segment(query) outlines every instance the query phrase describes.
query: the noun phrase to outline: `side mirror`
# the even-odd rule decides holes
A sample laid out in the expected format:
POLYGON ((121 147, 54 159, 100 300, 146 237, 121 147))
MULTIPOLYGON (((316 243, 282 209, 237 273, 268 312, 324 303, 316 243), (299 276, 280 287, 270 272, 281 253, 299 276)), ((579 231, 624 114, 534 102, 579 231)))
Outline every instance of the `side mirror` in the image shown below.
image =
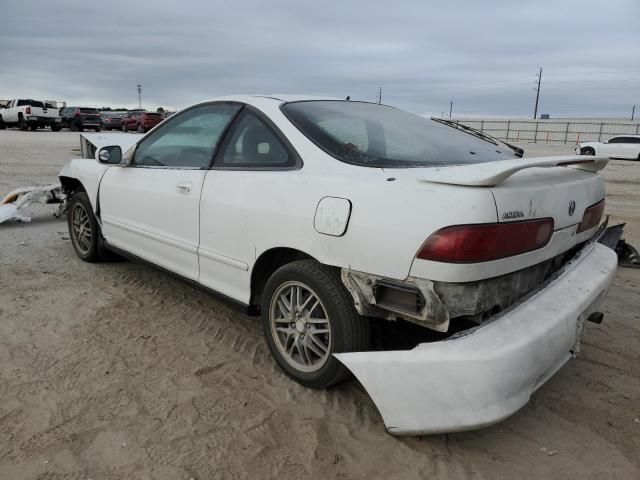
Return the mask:
POLYGON ((100 149, 98 155, 98 160, 100 163, 107 164, 111 165, 120 164, 122 160, 122 151, 120 146, 108 146, 100 149))

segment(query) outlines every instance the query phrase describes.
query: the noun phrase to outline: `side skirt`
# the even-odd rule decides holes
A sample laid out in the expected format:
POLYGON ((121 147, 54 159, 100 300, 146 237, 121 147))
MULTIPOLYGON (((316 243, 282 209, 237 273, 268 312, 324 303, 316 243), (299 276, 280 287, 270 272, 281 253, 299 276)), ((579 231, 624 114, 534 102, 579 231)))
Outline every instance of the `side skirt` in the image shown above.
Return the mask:
POLYGON ((201 284, 194 280, 185 277, 126 251, 111 245, 103 238, 104 246, 115 253, 132 261, 145 264, 178 280, 213 296, 246 315, 255 316, 258 314, 256 307, 239 301, 201 284))

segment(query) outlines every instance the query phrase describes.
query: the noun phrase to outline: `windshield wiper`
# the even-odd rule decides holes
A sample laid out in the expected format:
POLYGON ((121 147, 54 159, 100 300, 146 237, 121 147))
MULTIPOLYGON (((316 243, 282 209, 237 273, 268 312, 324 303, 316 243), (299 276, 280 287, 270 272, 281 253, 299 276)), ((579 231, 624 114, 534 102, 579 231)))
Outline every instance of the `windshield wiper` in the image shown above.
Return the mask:
POLYGON ((494 137, 474 128, 461 124, 457 121, 449 120, 435 117, 431 117, 431 120, 441 123, 469 134, 486 141, 495 145, 502 143, 513 151, 517 157, 522 157, 524 153, 523 149, 504 141, 494 137))

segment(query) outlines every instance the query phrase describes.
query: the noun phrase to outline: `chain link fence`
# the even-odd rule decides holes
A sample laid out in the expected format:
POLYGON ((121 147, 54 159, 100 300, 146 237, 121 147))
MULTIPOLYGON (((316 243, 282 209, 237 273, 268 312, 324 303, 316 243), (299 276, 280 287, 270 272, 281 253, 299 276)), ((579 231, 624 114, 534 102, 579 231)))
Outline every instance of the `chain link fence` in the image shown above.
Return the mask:
POLYGON ((513 142, 556 143, 573 144, 586 141, 603 141, 613 136, 629 134, 640 135, 640 121, 606 120, 562 119, 544 120, 500 120, 478 119, 458 119, 458 123, 474 128, 502 140, 513 142))

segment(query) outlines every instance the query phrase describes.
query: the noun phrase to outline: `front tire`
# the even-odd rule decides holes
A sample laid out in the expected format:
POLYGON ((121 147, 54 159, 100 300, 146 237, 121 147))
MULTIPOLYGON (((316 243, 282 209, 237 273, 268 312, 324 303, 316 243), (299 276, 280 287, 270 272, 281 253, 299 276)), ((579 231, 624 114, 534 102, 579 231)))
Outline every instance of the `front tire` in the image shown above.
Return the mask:
POLYGON ((73 247, 78 257, 87 262, 97 262, 103 259, 105 250, 102 241, 100 227, 95 216, 90 202, 88 196, 85 192, 78 192, 72 196, 69 202, 67 216, 69 232, 73 247))
POLYGON ((595 150, 591 147, 585 147, 580 150, 581 155, 586 155, 591 156, 595 155, 595 150))
POLYGON ((51 127, 50 127, 52 132, 57 132, 61 130, 61 127, 57 125, 51 125, 51 127))
POLYGON ((355 311, 353 300, 343 285, 336 271, 313 260, 301 260, 283 266, 270 277, 263 292, 261 309, 264 333, 270 350, 279 366, 295 381, 309 388, 324 388, 346 379, 349 375, 348 369, 332 355, 336 353, 367 350, 369 343, 369 322, 355 311))
POLYGON ((122 132, 126 132, 125 133, 127 132, 127 127, 124 123, 122 126, 122 132))
POLYGON ((145 129, 144 128, 140 123, 137 128, 138 133, 145 133, 145 129))

